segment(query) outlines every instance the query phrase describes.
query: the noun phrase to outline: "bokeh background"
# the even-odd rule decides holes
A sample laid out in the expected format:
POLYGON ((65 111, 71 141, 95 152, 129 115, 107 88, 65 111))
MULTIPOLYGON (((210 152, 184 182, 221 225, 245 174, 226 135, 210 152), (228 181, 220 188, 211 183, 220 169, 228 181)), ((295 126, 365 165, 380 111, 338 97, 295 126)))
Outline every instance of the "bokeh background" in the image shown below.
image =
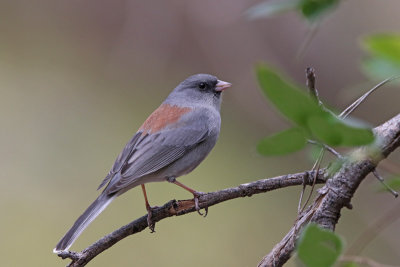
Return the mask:
MULTIPOLYGON (((378 1, 364 0, 343 1, 336 11, 326 18, 300 59, 296 56, 310 29, 310 25, 296 13, 288 13, 268 19, 250 20, 243 13, 258 1, 254 0, 192 1, 64 0, 58 1, 0 0, 0 160, 1 170, 0 189, 0 254, 2 266, 63 266, 67 264, 52 253, 52 249, 80 214, 97 196, 96 188, 105 176, 121 149, 144 120, 179 82, 194 73, 210 73, 235 85, 225 93, 222 111, 222 129, 219 142, 205 162, 192 173, 180 180, 191 187, 207 192, 281 174, 297 172, 312 168, 308 150, 283 157, 264 158, 257 154, 255 147, 260 138, 286 128, 288 124, 263 97, 257 85, 254 73, 254 63, 265 61, 281 69, 300 84, 304 84, 304 69, 311 65, 317 70, 317 83, 321 97, 325 103, 339 110, 375 84, 360 72, 360 63, 365 55, 359 45, 360 38, 369 33, 398 31, 400 27, 398 16, 400 4, 397 0, 378 1)), ((254 266, 283 236, 294 223, 300 187, 280 190, 243 199, 232 200, 210 208, 208 217, 204 219, 196 214, 166 219, 156 225, 156 233, 150 234, 148 230, 122 241, 96 258, 90 266, 254 266)), ((354 211, 343 210, 337 231, 350 245, 368 225, 397 203, 390 194, 376 194, 379 183, 370 176, 362 185, 353 201, 354 211)), ((111 204, 78 239, 71 249, 81 250, 107 233, 145 214, 144 202, 140 188, 135 188, 111 204)), ((398 112, 399 86, 391 85, 381 89, 354 114, 376 126, 398 112)), ((363 253, 378 261, 394 265, 400 262, 399 222, 395 222, 367 246, 363 253)), ((151 205, 160 205, 172 199, 186 199, 191 197, 187 192, 166 182, 147 186, 151 205)), ((400 153, 395 153, 390 159, 398 165, 400 153)), ((298 263, 292 259, 286 266, 294 266, 298 263)))

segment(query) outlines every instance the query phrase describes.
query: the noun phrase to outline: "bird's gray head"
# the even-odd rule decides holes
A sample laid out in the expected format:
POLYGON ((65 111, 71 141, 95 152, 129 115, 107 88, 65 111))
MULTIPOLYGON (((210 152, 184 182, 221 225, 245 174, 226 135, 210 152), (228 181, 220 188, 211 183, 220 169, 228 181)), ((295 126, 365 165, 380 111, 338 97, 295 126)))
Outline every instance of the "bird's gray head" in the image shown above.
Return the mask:
POLYGON ((179 84, 168 97, 165 101, 171 104, 177 104, 179 105, 186 104, 190 106, 199 105, 211 105, 219 109, 221 101, 221 95, 223 91, 227 88, 231 86, 231 84, 220 80, 216 77, 212 75, 208 74, 197 74, 189 77, 179 84))

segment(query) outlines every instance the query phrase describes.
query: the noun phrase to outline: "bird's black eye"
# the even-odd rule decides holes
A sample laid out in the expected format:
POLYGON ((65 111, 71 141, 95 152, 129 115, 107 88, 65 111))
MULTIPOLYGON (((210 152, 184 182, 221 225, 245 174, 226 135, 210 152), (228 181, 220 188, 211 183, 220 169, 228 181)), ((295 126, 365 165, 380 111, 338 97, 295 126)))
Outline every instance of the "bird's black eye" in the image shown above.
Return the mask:
POLYGON ((205 89, 206 85, 206 84, 202 82, 197 86, 201 89, 205 89))

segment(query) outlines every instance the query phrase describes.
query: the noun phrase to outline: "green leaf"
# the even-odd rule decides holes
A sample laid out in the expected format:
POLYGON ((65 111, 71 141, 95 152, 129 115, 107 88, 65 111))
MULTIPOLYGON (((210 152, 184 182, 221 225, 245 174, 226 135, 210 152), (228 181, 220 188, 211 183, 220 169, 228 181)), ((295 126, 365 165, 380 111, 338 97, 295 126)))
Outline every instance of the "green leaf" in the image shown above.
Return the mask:
POLYGON ((267 156, 278 155, 282 155, 297 151, 303 148, 307 143, 305 131, 298 127, 297 127, 286 130, 265 138, 261 140, 257 147, 258 152, 263 155, 267 156))
POLYGON ((330 10, 331 10, 337 6, 339 2, 339 0, 302 0, 301 5, 301 9, 302 13, 306 18, 310 20, 314 20, 318 18, 323 14, 330 10))
POLYGON ((301 126, 306 127, 308 119, 310 116, 321 113, 321 109, 315 101, 307 94, 301 91, 295 86, 287 82, 283 79, 273 70, 265 65, 258 65, 256 68, 257 76, 262 90, 267 97, 284 116, 301 126))
POLYGON ((342 145, 345 146, 356 146, 371 143, 374 139, 372 130, 368 128, 355 127, 339 119, 332 113, 323 108, 307 94, 295 86, 287 82, 283 79, 270 68, 264 65, 259 65, 256 69, 259 82, 264 93, 268 98, 284 116, 296 123, 299 126, 308 134, 312 133, 313 137, 316 137, 320 141, 332 146, 342 145))
POLYGON ((326 112, 325 116, 313 116, 309 118, 308 123, 309 128, 313 135, 326 144, 332 146, 356 146, 365 145, 373 142, 375 138, 371 129, 367 128, 353 127, 348 122, 341 120, 332 114, 326 112))
POLYGON ((339 145, 346 146, 359 146, 368 144, 372 143, 375 139, 374 135, 371 129, 367 128, 355 127, 351 125, 345 119, 345 121, 337 119, 337 122, 334 127, 337 132, 342 136, 342 141, 339 145))
POLYGON ((392 76, 395 76, 400 74, 400 64, 394 63, 389 60, 377 57, 373 57, 363 61, 362 66, 363 71, 368 75, 373 78, 377 80, 382 80, 392 76))
POLYGON ((321 228, 314 224, 310 224, 305 227, 297 244, 297 250, 298 256, 303 263, 308 267, 329 267, 334 265, 341 253, 343 249, 343 245, 342 241, 339 236, 332 232, 321 228))
POLYGON ((372 35, 364 39, 363 43, 365 48, 371 53, 382 58, 390 61, 393 63, 400 65, 400 35, 394 34, 378 34, 372 35))
POLYGON ((246 16, 251 19, 256 19, 269 17, 277 14, 292 10, 297 9, 301 0, 277 0, 279 1, 274 1, 262 2, 251 7, 246 11, 246 16))
POLYGON ((337 146, 341 144, 343 140, 343 136, 338 132, 336 131, 335 126, 335 120, 331 117, 313 116, 309 118, 308 123, 309 128, 314 136, 316 137, 324 143, 325 143, 330 146, 337 146))

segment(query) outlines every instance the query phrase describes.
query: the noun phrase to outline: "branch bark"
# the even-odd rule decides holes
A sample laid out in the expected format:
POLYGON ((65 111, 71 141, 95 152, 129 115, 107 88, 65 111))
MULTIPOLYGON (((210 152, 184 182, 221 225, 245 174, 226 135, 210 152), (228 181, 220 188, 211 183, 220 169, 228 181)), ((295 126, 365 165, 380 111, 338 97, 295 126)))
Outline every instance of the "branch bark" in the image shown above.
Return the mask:
MULTIPOLYGON (((199 197, 199 204, 200 208, 206 208, 228 200, 263 193, 274 190, 291 186, 295 186, 305 184, 312 185, 315 175, 317 174, 317 183, 324 183, 326 179, 322 170, 317 173, 314 172, 305 172, 294 174, 283 175, 277 177, 264 179, 230 188, 225 189, 218 191, 204 194, 199 197)), ((100 253, 109 248, 119 241, 126 237, 140 232, 148 227, 146 215, 139 218, 111 233, 107 235, 80 252, 64 251, 57 255, 64 259, 69 258, 73 261, 68 266, 73 267, 84 266, 100 253)), ((196 212, 193 199, 189 200, 172 200, 165 204, 161 207, 157 208, 152 211, 152 220, 155 223, 171 216, 178 216, 193 212, 196 212)))
POLYGON ((386 157, 400 145, 400 113, 374 130, 378 140, 376 144, 354 150, 340 168, 331 179, 327 180, 326 184, 320 189, 314 201, 297 219, 295 224, 286 235, 260 262, 258 266, 282 266, 290 257, 295 247, 295 243, 298 237, 299 229, 309 222, 314 222, 322 227, 333 231, 340 217, 340 212, 343 207, 351 207, 350 201, 359 185, 370 172, 374 171, 379 162, 386 157))

